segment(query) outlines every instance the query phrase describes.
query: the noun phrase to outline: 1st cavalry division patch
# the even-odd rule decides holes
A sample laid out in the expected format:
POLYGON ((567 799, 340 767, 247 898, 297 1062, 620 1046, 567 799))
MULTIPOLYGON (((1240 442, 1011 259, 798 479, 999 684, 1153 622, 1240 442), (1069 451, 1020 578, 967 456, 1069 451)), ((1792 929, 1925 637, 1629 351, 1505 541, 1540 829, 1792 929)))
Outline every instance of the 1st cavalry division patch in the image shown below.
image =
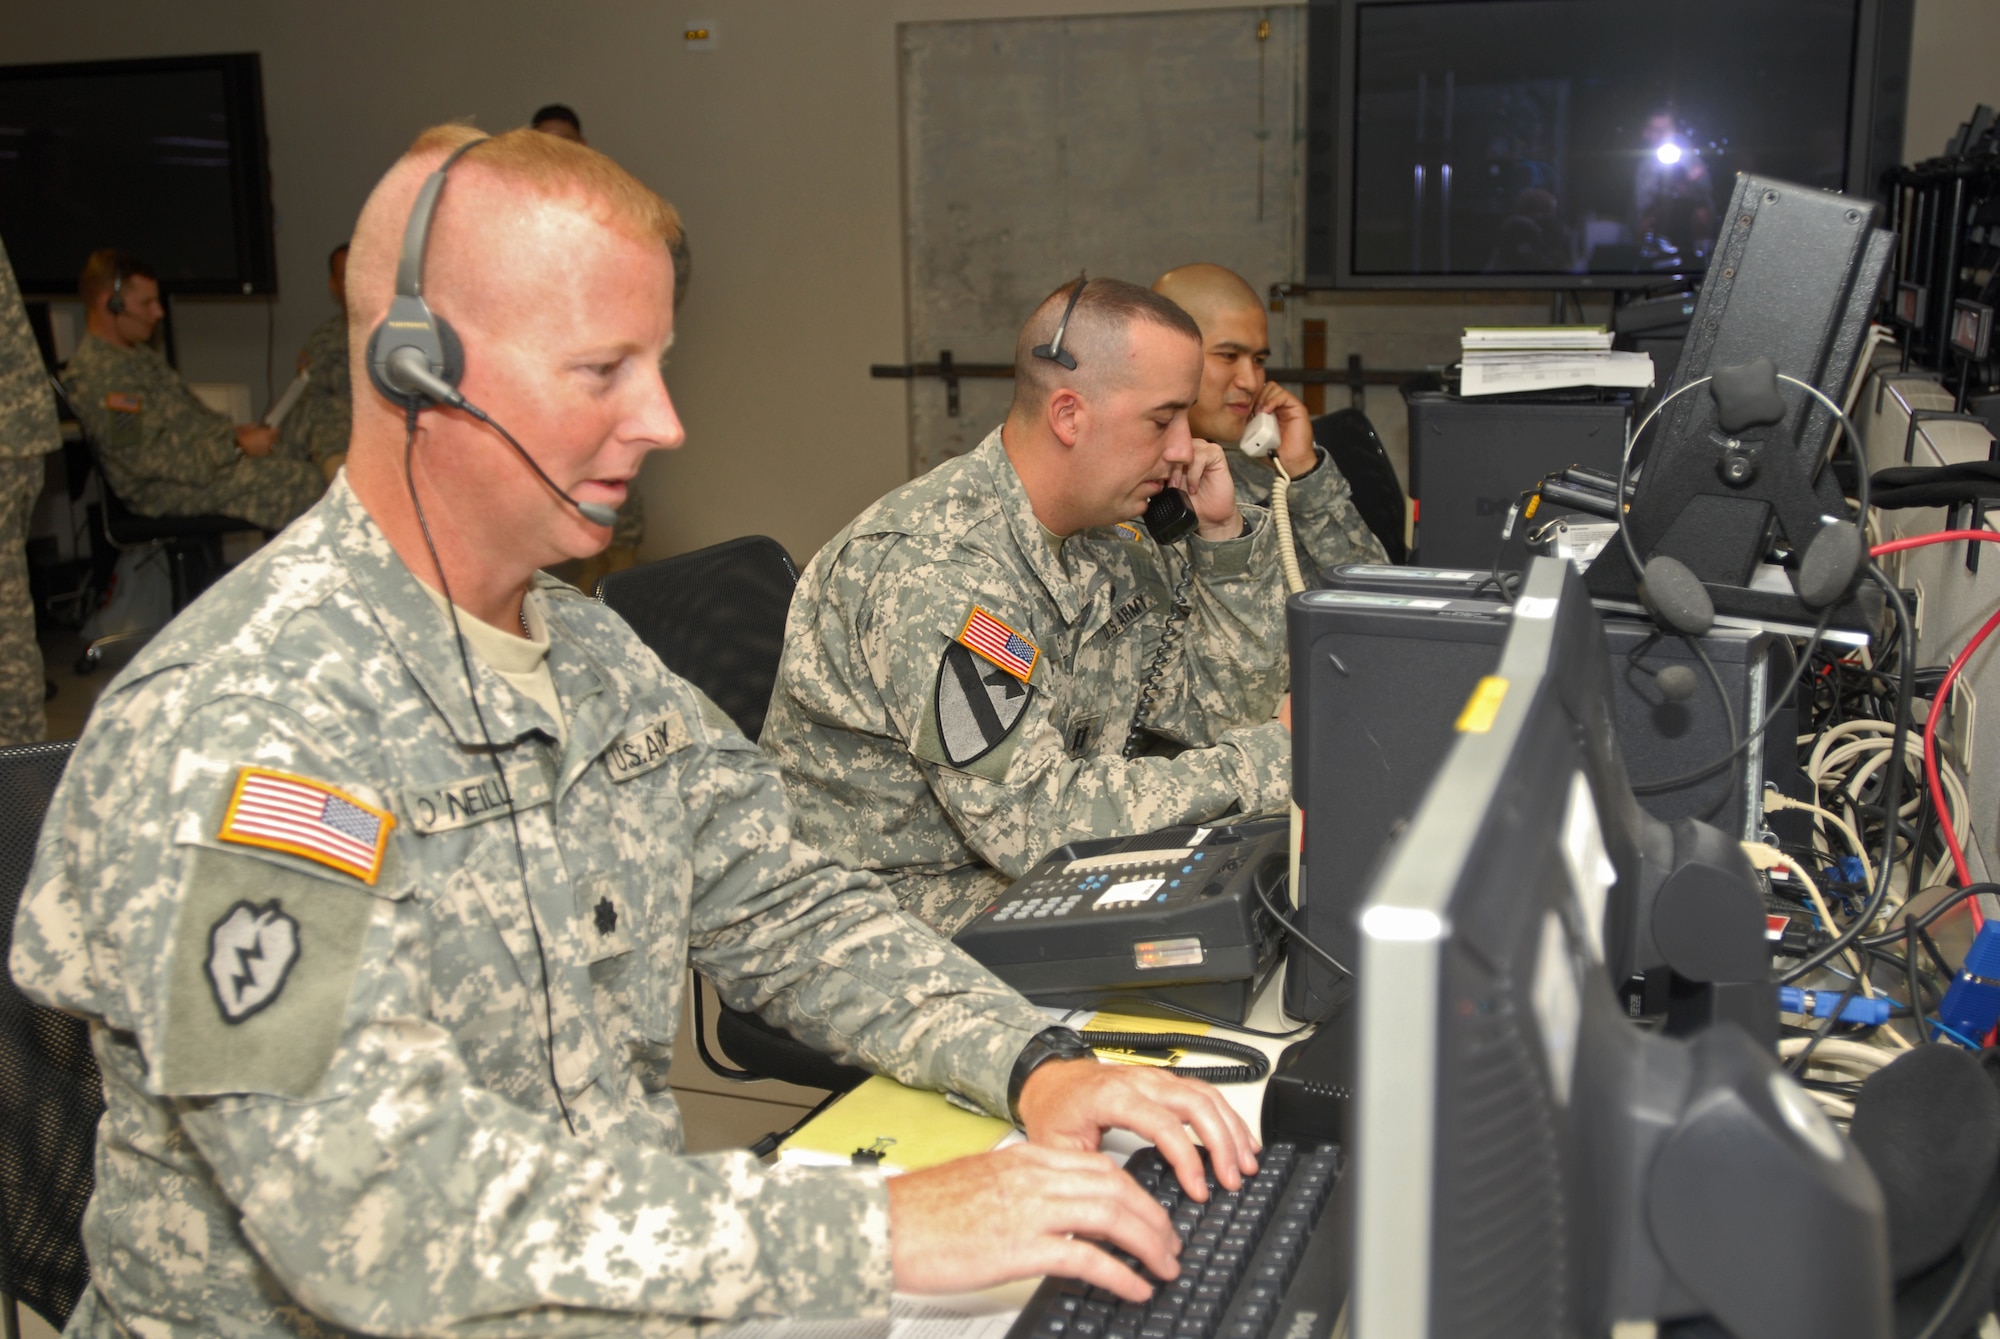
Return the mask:
POLYGON ((220 840, 285 852, 342 871, 373 885, 380 872, 389 834, 396 821, 392 815, 318 781, 261 768, 242 767, 218 836, 220 840))
POLYGON ((1022 719, 1035 690, 1005 670, 976 658, 965 644, 954 642, 947 648, 940 665, 935 695, 936 727, 945 758, 953 767, 965 767, 993 750, 1022 719))

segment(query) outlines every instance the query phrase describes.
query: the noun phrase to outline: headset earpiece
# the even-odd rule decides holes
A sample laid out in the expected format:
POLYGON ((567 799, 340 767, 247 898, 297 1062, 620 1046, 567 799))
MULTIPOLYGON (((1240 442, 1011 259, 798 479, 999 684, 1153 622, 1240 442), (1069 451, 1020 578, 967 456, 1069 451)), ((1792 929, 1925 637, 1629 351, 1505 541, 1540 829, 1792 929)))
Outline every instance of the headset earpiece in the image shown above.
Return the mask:
POLYGON ((112 290, 107 302, 107 311, 113 317, 125 314, 126 308, 122 293, 123 272, 122 267, 114 265, 112 290))
POLYGON ((401 409, 419 411, 439 403, 433 392, 405 378, 395 365, 393 355, 405 347, 419 352, 432 376, 455 389, 463 375, 463 346, 448 321, 431 311, 422 293, 427 239, 448 172, 458 159, 484 139, 474 139, 456 148, 421 185, 407 222, 396 273, 395 296, 388 312, 369 337, 365 358, 371 382, 384 397, 401 409))
POLYGON ((1680 560, 1660 554, 1649 560, 1639 575, 1638 591, 1641 601, 1659 623, 1681 634, 1698 637, 1707 634, 1713 627, 1715 614, 1712 598, 1695 573, 1680 560))
POLYGON ((1823 609, 1851 595, 1862 573, 1866 553, 1859 528, 1849 520, 1833 520, 1823 526, 1808 544, 1800 562, 1797 583, 1799 598, 1808 608, 1823 609))
POLYGON ((392 353, 406 347, 419 350, 433 375, 455 389, 463 375, 464 363, 462 344, 449 322, 433 313, 420 297, 396 296, 387 316, 372 332, 366 349, 366 362, 371 382, 384 397, 404 410, 421 410, 436 405, 434 396, 420 387, 406 384, 389 360, 392 353))

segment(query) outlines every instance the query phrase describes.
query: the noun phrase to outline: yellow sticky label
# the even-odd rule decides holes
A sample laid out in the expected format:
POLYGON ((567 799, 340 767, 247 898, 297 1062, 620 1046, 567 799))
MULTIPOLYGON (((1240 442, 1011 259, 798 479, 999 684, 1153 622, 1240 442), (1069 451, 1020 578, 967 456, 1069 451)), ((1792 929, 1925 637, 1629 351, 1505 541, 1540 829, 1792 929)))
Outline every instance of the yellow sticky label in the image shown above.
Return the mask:
POLYGON ((1485 733, 1490 730, 1507 693, 1509 681, 1495 676, 1486 676, 1480 680, 1469 697, 1456 722, 1456 731, 1464 733, 1485 733))

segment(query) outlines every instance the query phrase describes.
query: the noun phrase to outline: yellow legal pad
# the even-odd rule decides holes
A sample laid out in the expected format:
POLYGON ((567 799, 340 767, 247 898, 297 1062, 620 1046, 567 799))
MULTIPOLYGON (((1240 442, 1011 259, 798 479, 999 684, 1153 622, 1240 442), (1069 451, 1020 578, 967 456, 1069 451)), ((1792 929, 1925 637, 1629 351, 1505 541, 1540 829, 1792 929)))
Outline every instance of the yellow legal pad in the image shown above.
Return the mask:
POLYGON ((781 1145, 781 1152, 797 1150, 846 1158, 860 1148, 879 1151, 884 1165, 903 1170, 917 1170, 991 1149, 1013 1129, 1007 1120, 976 1114, 952 1104, 941 1093, 912 1089, 880 1075, 871 1077, 820 1114, 781 1145))

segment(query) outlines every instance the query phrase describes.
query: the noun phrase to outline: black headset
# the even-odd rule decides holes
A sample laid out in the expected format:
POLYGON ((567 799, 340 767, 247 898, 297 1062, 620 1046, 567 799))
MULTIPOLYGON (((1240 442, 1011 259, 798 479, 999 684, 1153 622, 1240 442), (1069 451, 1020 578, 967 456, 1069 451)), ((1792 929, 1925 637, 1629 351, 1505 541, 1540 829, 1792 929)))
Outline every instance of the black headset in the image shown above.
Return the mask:
POLYGON ((107 312, 114 317, 125 314, 126 307, 122 294, 122 284, 125 276, 123 265, 114 257, 113 264, 113 282, 111 292, 107 302, 107 312))
POLYGON ((601 503, 580 502, 555 483, 508 431, 456 390, 464 372, 463 345, 450 323, 431 309, 423 296, 424 263, 429 233, 449 169, 466 153, 486 140, 484 136, 457 147, 422 184, 408 220, 396 272, 395 296, 387 313, 371 334, 365 351, 369 378, 380 394, 412 417, 433 405, 460 409, 494 428, 541 479, 548 488, 593 524, 610 529, 616 522, 616 510, 601 503))

